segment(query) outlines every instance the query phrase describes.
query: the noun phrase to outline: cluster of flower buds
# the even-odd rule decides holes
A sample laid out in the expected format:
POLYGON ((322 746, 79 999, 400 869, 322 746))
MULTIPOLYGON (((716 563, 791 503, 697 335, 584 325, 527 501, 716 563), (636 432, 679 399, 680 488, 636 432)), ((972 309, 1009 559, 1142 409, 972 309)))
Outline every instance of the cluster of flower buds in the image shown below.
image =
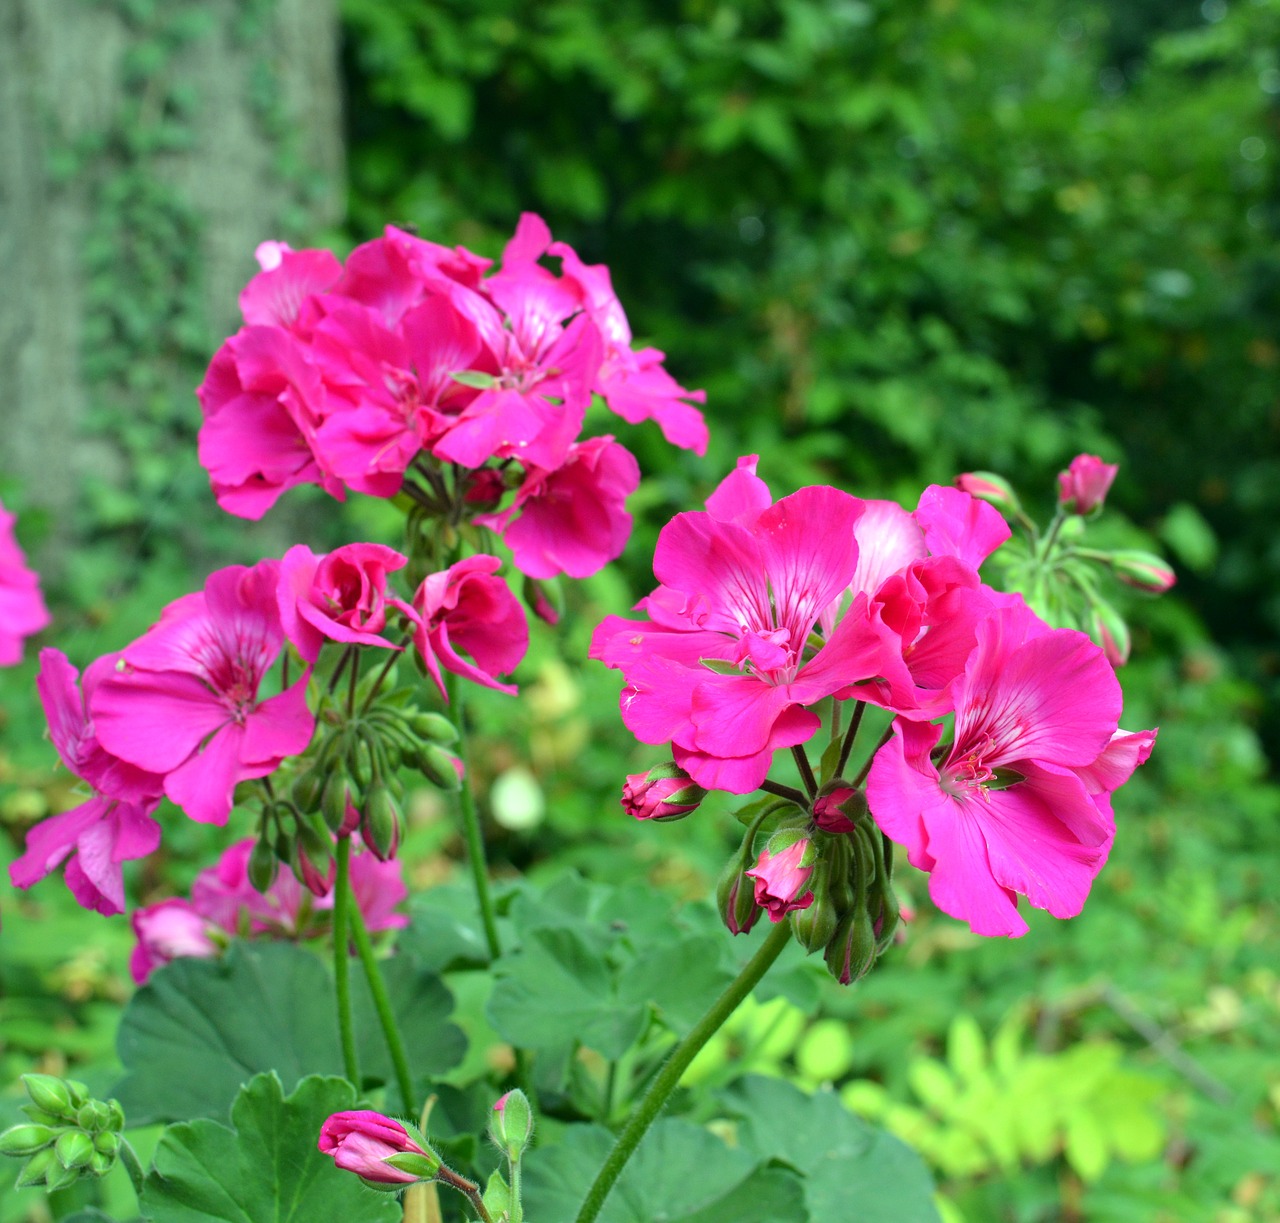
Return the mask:
POLYGON ((763 912, 774 922, 789 919, 796 941, 810 953, 821 952, 832 975, 846 985, 866 974, 894 938, 901 912, 892 884, 893 848, 871 820, 864 794, 838 778, 826 785, 807 811, 781 799, 760 804, 739 849, 722 874, 716 895, 721 915, 732 934, 746 933, 763 912), (757 855, 755 848, 761 834, 768 831, 767 842, 757 855))
POLYGON ((102 1177, 114 1164, 122 1151, 124 1114, 117 1100, 101 1101, 91 1098, 84 1083, 42 1074, 26 1074, 21 1077, 31 1103, 22 1106, 30 1121, 0 1132, 0 1154, 27 1160, 16 1181, 17 1187, 44 1186, 50 1191, 66 1188, 83 1176, 102 1177))
POLYGON ((991 472, 970 472, 957 477, 956 487, 992 505, 1023 531, 1023 538, 1011 540, 1001 554, 1008 585, 1023 591, 1029 605, 1047 622, 1084 631, 1102 649, 1113 666, 1123 665, 1130 655, 1131 633, 1123 615, 1101 589, 1098 578, 1107 574, 1134 589, 1156 595, 1166 593, 1177 581, 1171 567, 1158 555, 1137 549, 1100 550, 1081 543, 1090 521, 1100 516, 1119 467, 1090 454, 1079 454, 1059 476, 1056 513, 1047 530, 1042 532, 1025 510, 1009 482, 991 472))

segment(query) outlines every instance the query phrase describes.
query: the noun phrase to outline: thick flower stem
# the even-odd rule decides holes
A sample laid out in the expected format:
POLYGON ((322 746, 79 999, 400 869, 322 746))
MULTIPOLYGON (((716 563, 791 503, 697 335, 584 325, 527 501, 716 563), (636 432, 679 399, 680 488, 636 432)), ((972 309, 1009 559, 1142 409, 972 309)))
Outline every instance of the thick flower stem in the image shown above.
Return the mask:
POLYGON ((464 685, 456 675, 448 674, 447 689, 454 722, 458 730, 459 739, 455 750, 464 767, 459 793, 459 803, 468 855, 487 945, 491 958, 496 959, 501 953, 493 902, 489 884, 484 844, 471 785, 471 773, 465 735, 464 685))
POLYGON ((848 761, 866 709, 866 702, 858 701, 851 721, 843 740, 840 754, 835 773, 836 778, 842 776, 848 761))
POLYGON ((753 957, 672 1053, 629 1119, 591 1187, 577 1216, 576 1223, 594 1223, 619 1175, 674 1090, 693 1059, 768 971, 791 939, 790 921, 776 923, 753 957))
POLYGON ((357 905, 351 904, 350 911, 352 933, 392 1062, 405 1113, 413 1116, 415 1111, 411 1078, 405 1049, 386 987, 363 917, 357 905))
POLYGON ((350 953, 349 944, 350 912, 352 893, 350 883, 350 837, 338 837, 336 852, 337 873, 335 882, 333 927, 334 967, 339 1027, 345 1076, 359 1092, 360 1081, 350 994, 350 953))

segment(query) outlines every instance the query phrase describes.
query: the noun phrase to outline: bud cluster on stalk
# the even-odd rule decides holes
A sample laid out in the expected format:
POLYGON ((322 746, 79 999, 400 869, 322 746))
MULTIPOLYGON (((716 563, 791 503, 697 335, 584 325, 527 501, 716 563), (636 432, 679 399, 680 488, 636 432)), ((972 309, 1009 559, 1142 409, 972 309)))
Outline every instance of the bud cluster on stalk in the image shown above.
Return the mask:
POLYGON ((796 940, 809 953, 821 952, 829 971, 844 985, 862 978, 893 940, 900 918, 900 908, 892 884, 892 845, 871 820, 864 795, 841 779, 827 783, 808 811, 784 800, 767 801, 749 808, 750 823, 738 851, 725 867, 717 887, 717 901, 723 921, 733 934, 746 933, 764 912, 772 921, 789 920, 796 940), (757 842, 767 827, 769 836, 757 855, 757 842))
POLYGON ((280 862, 285 862, 315 895, 325 895, 332 885, 334 837, 345 837, 358 830, 365 845, 383 862, 395 857, 401 838, 405 796, 404 769, 414 770, 439 789, 457 790, 461 776, 461 762, 447 749, 459 738, 454 724, 440 713, 423 711, 410 704, 410 693, 402 688, 377 697, 366 710, 356 701, 358 712, 350 716, 342 705, 333 701, 322 711, 315 740, 297 761, 291 782, 264 795, 259 837, 249 862, 249 878, 259 891, 270 887, 280 862))
POLYGON ((30 1120, 0 1132, 0 1154, 26 1160, 16 1182, 17 1188, 43 1185, 50 1191, 66 1188, 83 1176, 101 1177, 114 1165, 121 1150, 124 1113, 115 1099, 104 1102, 91 1098, 84 1083, 42 1074, 28 1074, 21 1077, 31 1102, 21 1107, 30 1120))
POLYGON ((1125 664, 1131 651, 1131 634, 1126 620, 1103 585, 1110 581, 1153 595, 1165 594, 1177 581, 1171 566, 1155 553, 1129 548, 1115 550, 1087 547, 1082 542, 1093 521, 1100 517, 1119 466, 1102 462, 1097 456, 1081 454, 1058 477, 1058 494, 1054 517, 1043 531, 1027 513, 1009 482, 989 472, 967 472, 956 478, 957 487, 995 506, 1021 532, 1004 545, 997 555, 1005 570, 1004 588, 1021 591, 1032 610, 1051 625, 1084 631, 1100 647, 1113 667, 1125 664))

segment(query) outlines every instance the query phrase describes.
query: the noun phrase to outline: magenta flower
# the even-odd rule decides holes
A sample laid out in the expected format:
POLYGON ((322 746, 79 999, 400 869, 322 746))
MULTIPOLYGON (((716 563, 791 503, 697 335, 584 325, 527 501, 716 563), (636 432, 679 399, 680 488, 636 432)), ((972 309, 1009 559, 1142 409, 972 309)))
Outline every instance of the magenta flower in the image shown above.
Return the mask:
POLYGON ((113 756, 100 745, 87 706, 102 678, 112 673, 118 655, 100 658, 86 670, 82 697, 78 672, 59 650, 42 650, 37 686, 56 750, 66 766, 90 786, 94 795, 80 806, 40 822, 26 834, 26 852, 9 866, 13 885, 27 889, 65 862, 64 880, 81 906, 108 915, 124 911, 122 863, 152 854, 160 843, 160 827, 150 816, 158 804, 164 781, 113 756))
POLYGON ((512 505, 501 513, 479 517, 475 520, 497 531, 512 550, 514 566, 528 576, 546 579, 563 573, 578 579, 590 576, 621 554, 629 537, 632 520, 624 508, 625 500, 639 484, 639 468, 632 454, 607 435, 572 446, 563 465, 552 472, 530 467, 512 505))
POLYGON ((930 894, 942 910, 965 921, 978 934, 1019 936, 1029 928, 1017 911, 1017 895, 1061 918, 1079 913, 1093 880, 1105 862, 1114 833, 1108 797, 1148 752, 1153 732, 1116 736, 1121 700, 1119 686, 1101 651, 1079 632, 1049 629, 1022 605, 993 612, 977 629, 977 644, 955 689, 955 739, 940 761, 932 758, 942 727, 896 719, 892 740, 876 755, 866 788, 873 818, 888 835, 906 846, 911 864, 930 872, 930 894))
POLYGON ((395 648, 379 634, 385 629, 388 604, 412 615, 411 609, 400 600, 387 597, 387 574, 404 568, 408 559, 390 547, 369 543, 348 544, 320 557, 304 545, 295 545, 281 560, 278 596, 280 618, 285 637, 295 645, 304 661, 314 663, 325 639, 346 643, 395 648))
POLYGON ((39 578, 26 564, 25 556, 16 541, 13 528, 17 516, 7 512, 0 503, 0 666, 8 666, 21 661, 23 640, 47 626, 50 619, 39 588, 39 578))
POLYGON ((652 619, 638 622, 609 616, 594 633, 590 655, 622 670, 626 680, 621 699, 622 720, 643 743, 672 743, 674 759, 704 788, 749 794, 766 778, 774 751, 808 741, 820 724, 808 707, 859 680, 880 674, 881 639, 867 631, 864 614, 846 615, 826 638, 815 637, 819 617, 851 583, 859 560, 854 528, 863 508, 861 501, 830 487, 810 487, 770 505, 767 486, 754 475, 754 460, 744 460, 708 500, 708 511, 678 514, 660 533, 653 565, 661 586, 641 604, 652 619))
POLYGON ((252 569, 234 565, 211 574, 203 590, 168 605, 158 623, 123 651, 116 673, 104 678, 89 701, 100 741, 107 750, 142 769, 164 775, 164 792, 195 821, 224 824, 228 816, 236 783, 272 773, 286 756, 301 753, 310 741, 315 721, 306 704, 307 672, 279 695, 260 700, 260 686, 282 649, 284 637, 278 607, 279 561, 262 561, 252 569))
POLYGON ((1073 459, 1067 471, 1059 473, 1059 503, 1071 514, 1084 515, 1101 508, 1111 485, 1118 472, 1118 465, 1105 463, 1096 455, 1080 454, 1073 459))
POLYGON ((624 784, 621 802, 624 810, 638 819, 652 819, 658 822, 673 821, 684 817, 697 808, 706 796, 706 791, 691 780, 685 771, 669 763, 654 768, 643 774, 628 775, 624 784))
POLYGON ((743 873, 754 880, 754 897, 756 905, 767 912, 771 922, 777 923, 789 912, 806 909, 813 903, 814 893, 808 890, 808 882, 813 872, 814 853, 812 844, 807 838, 798 837, 776 851, 772 844, 760 853, 756 866, 743 873))
POLYGON ((144 984, 152 972, 179 957, 212 958, 218 954, 219 945, 210 932, 212 923, 188 901, 174 898, 134 911, 130 919, 136 942, 129 964, 131 975, 138 985, 144 984))
POLYGON ((483 685, 514 695, 517 687, 500 682, 495 676, 512 671, 523 658, 528 646, 528 625, 523 609, 503 580, 494 576, 502 563, 496 556, 478 555, 460 561, 444 571, 428 575, 413 598, 413 606, 420 619, 413 639, 434 682, 447 699, 440 667, 483 685), (462 657, 459 650, 471 655, 471 663, 462 657))
POLYGON ((382 1185, 409 1184, 433 1177, 440 1166, 440 1160, 429 1148, 415 1140, 400 1122, 370 1110, 352 1110, 331 1115, 322 1125, 317 1149, 334 1158, 337 1167, 353 1172, 366 1180, 382 1185), (407 1171, 388 1162, 402 1155, 417 1157, 411 1161, 396 1160, 411 1165, 421 1161, 415 1171, 407 1171))
POLYGON ((238 299, 245 324, 278 327, 308 335, 317 318, 321 316, 314 299, 332 288, 342 275, 342 266, 332 252, 321 249, 293 250, 285 242, 265 241, 256 248, 255 255, 262 270, 249 281, 238 299))

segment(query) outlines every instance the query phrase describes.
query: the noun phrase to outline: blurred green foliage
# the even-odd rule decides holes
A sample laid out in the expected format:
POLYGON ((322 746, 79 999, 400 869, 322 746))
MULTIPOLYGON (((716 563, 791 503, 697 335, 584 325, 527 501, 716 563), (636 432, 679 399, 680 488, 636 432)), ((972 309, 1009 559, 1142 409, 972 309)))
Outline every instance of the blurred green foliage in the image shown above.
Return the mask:
MULTIPOLYGON (((792 972, 784 996, 747 1008, 696 1070, 706 1084, 749 1069, 839 1086, 915 1135, 958 1218, 1022 1223, 1280 1220, 1280 983, 1274 865, 1280 846, 1280 794, 1272 778, 1280 742, 1280 416, 1275 385, 1280 362, 1280 0, 1162 4, 1059 0, 542 0, 343 0, 352 244, 392 221, 496 255, 522 209, 536 210, 590 262, 607 262, 638 337, 662 347, 683 384, 708 388, 712 444, 706 460, 670 454, 653 429, 600 420, 638 452, 649 480, 633 501, 638 532, 622 564, 572 589, 561 629, 538 629, 517 704, 487 691, 473 701, 478 788, 502 781, 486 810, 498 872, 552 877, 573 864, 598 881, 634 885, 638 870, 661 896, 705 897, 730 844, 722 798, 675 827, 626 826, 615 804, 620 777, 654 762, 616 723, 616 677, 583 664, 592 625, 646 591, 655 530, 673 511, 694 507, 740 453, 759 452, 775 494, 818 480, 912 503, 922 483, 975 467, 1006 473, 1040 513, 1058 470, 1081 449, 1121 462, 1114 543, 1168 550, 1181 585, 1162 601, 1132 597, 1136 657, 1124 673, 1127 727, 1160 725, 1157 753, 1117 801, 1121 835, 1082 917, 1064 924, 1037 915, 1021 942, 981 941, 930 909, 923 876, 901 875, 918 915, 879 970, 851 991, 792 972), (1125 1133, 1080 1124, 1113 1089, 1124 1095, 1125 1133)), ((204 494, 192 444, 202 352, 191 314, 188 216, 144 180, 105 174, 166 133, 139 131, 67 161, 102 199, 85 267, 100 289, 136 278, 139 291, 97 316, 91 374, 103 381, 101 426, 119 438, 134 467, 128 492, 87 489, 83 547, 55 588, 61 644, 78 664, 122 644, 215 564, 248 560, 267 532, 230 523, 204 494)), ((57 881, 21 898, 1 884, 0 1077, 72 1062, 109 1084, 115 1071, 109 1016, 125 993, 126 929, 78 912, 57 881)), ((0 812, 14 855, 23 826, 68 800, 41 733, 28 665, 1 677, 0 812)), ((427 790, 414 799, 405 856, 419 888, 440 883, 461 851, 446 808, 427 790)), ((163 858, 130 877, 138 901, 174 893, 220 846, 216 834, 170 818, 163 858)), ((296 490, 290 498, 333 539, 385 536, 386 507, 360 502, 343 509, 296 490)), ((188 36, 184 18, 142 5, 149 39, 188 36)), ((26 1208, 0 1185, 0 1219, 23 1219, 26 1208)), ((460 1013, 482 1015, 484 997, 458 984, 460 1013)), ((164 122, 181 123, 180 90, 164 122)))

